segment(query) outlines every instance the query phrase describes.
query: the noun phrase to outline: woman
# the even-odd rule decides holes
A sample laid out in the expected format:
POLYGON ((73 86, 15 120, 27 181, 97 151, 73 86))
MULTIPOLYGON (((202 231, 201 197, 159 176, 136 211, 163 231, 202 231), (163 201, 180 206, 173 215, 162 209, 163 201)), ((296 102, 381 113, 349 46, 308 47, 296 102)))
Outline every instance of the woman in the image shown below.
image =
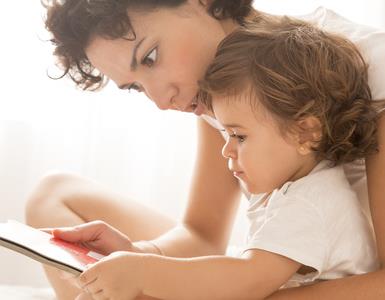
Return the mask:
MULTIPOLYGON (((222 1, 184 0, 154 1, 91 1, 67 0, 60 4, 55 1, 48 5, 47 27, 53 34, 53 40, 57 47, 56 54, 67 73, 83 88, 97 88, 105 83, 104 77, 96 72, 95 68, 123 89, 136 89, 143 92, 161 109, 173 109, 201 114, 206 110, 196 99, 199 80, 213 57, 218 43, 233 30, 247 21, 263 21, 263 14, 252 9, 250 1, 222 1)), ((198 152, 187 208, 181 225, 131 200, 116 201, 120 197, 84 179, 69 175, 53 175, 43 179, 31 196, 27 208, 27 221, 34 227, 70 226, 94 220, 102 220, 127 235, 123 235, 104 223, 96 222, 60 234, 66 240, 81 241, 106 253, 119 250, 139 251, 177 257, 188 257, 225 253, 241 191, 238 182, 227 169, 227 162, 221 156, 221 149, 224 143, 220 133, 205 120, 214 123, 212 119, 201 117, 198 121, 198 152)), ((370 83, 374 99, 385 98, 385 90, 381 82, 384 77, 385 34, 373 32, 363 27, 357 27, 329 11, 321 9, 304 18, 326 28, 344 33, 358 45, 371 67, 369 71, 370 83)), ((385 271, 381 270, 369 274, 325 282, 311 286, 278 291, 271 299, 339 299, 346 296, 350 299, 382 299, 385 294, 383 286, 385 271)), ((366 160, 370 203, 381 263, 385 258, 385 222, 382 217, 385 212, 385 200, 381 188, 385 183, 385 117, 379 120, 379 153, 366 160)), ((56 271, 46 268, 47 274, 60 299, 73 299, 80 291, 60 278, 56 271)), ((345 168, 354 188, 362 183, 362 169, 345 168)))

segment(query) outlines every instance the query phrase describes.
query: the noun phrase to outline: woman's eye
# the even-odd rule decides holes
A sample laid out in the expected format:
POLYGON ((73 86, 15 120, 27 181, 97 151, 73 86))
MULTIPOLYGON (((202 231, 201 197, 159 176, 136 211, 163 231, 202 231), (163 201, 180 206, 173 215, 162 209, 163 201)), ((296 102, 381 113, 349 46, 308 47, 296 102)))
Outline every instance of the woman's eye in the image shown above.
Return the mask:
POLYGON ((135 83, 132 84, 127 87, 127 90, 130 92, 133 90, 137 92, 141 92, 142 90, 140 86, 135 83))
POLYGON ((157 48, 154 48, 143 58, 141 63, 146 66, 151 67, 155 64, 157 57, 157 48))

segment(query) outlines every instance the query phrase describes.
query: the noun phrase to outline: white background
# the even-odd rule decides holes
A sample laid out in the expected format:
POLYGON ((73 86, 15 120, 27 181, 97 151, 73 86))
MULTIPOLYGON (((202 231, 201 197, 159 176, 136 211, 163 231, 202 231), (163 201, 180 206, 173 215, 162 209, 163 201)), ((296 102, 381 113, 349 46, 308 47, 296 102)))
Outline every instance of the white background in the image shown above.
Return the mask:
MULTIPOLYGON (((47 37, 42 26, 43 14, 38 0, 22 0, 18 1, 4 1, 0 3, 0 28, 1 32, 0 63, 0 222, 10 219, 24 220, 24 206, 28 193, 41 176, 53 170, 78 173, 96 180, 116 191, 156 207, 170 216, 178 218, 183 210, 195 154, 195 116, 183 113, 158 111, 151 102, 137 95, 119 91, 112 85, 100 93, 80 92, 67 80, 54 81, 47 78, 46 72, 53 63, 50 44, 44 41, 47 37)), ((306 14, 322 4, 359 23, 385 28, 385 1, 377 0, 366 1, 256 0, 255 7, 263 11, 280 14, 306 14)), ((45 285, 45 281, 39 264, 0 248, 0 284, 45 285)), ((238 243, 242 241, 245 222, 242 217, 243 203, 233 237, 233 242, 238 243)))

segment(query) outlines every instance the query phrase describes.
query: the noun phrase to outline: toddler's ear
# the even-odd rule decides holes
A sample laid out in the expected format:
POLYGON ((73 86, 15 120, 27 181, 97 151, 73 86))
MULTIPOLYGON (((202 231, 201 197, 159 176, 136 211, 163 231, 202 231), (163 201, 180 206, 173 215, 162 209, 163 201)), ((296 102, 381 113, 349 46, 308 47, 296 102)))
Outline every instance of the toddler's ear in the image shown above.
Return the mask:
POLYGON ((309 116, 300 120, 295 123, 295 129, 297 137, 298 149, 299 153, 304 155, 314 151, 311 149, 317 146, 322 137, 322 128, 321 123, 318 118, 313 116, 309 116))

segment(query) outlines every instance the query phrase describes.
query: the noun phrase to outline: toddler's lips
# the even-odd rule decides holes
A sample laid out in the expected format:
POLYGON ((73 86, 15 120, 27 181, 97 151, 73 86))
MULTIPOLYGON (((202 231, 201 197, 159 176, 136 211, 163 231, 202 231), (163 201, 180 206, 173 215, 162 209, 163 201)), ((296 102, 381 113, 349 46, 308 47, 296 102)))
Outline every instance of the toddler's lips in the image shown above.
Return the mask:
POLYGON ((242 176, 243 172, 241 171, 233 171, 233 176, 238 177, 242 176))

